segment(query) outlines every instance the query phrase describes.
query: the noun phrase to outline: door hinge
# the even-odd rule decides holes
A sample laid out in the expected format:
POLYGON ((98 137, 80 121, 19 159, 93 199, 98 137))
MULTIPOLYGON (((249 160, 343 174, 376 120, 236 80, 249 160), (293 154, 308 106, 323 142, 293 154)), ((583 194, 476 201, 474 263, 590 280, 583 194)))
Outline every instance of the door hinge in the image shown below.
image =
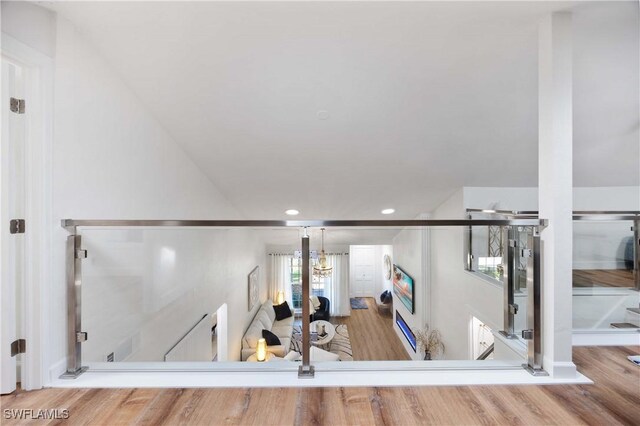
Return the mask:
POLYGON ((25 112, 25 100, 23 99, 12 98, 14 97, 10 98, 10 110, 15 113, 20 114, 24 114, 25 112))
POLYGON ((76 341, 77 343, 81 343, 87 340, 88 339, 88 335, 87 332, 77 332, 76 335, 76 341))
POLYGON ((11 343, 11 357, 13 357, 17 355, 17 354, 26 353, 26 340, 24 339, 18 339, 11 343))
POLYGON ((21 234, 25 233, 26 224, 24 219, 12 219, 14 220, 10 220, 10 234, 21 234))
POLYGON ((520 255, 523 259, 524 258, 532 257, 532 250, 530 249, 522 249, 520 255))
POLYGON ((527 330, 522 330, 522 338, 526 340, 533 340, 534 336, 534 330, 532 329, 525 329, 527 330))
POLYGON ((79 259, 86 259, 88 255, 88 254, 87 250, 83 249, 77 249, 75 253, 76 258, 79 259))

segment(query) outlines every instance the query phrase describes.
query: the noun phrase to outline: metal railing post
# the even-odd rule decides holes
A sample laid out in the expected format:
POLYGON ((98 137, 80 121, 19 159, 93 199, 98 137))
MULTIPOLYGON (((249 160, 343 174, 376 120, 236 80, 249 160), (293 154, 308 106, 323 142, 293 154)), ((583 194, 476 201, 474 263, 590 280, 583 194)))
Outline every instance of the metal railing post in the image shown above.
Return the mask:
POLYGON ((527 340, 527 363, 522 366, 534 376, 548 376, 547 372, 543 370, 542 357, 542 334, 541 289, 541 241, 539 233, 539 228, 534 227, 533 232, 528 236, 527 265, 527 288, 528 296, 527 319, 527 330, 522 330, 522 337, 527 340))
POLYGON ((509 339, 516 339, 515 330, 515 316, 518 308, 514 301, 514 281, 516 273, 515 254, 517 247, 517 242, 515 238, 515 230, 511 225, 503 228, 502 238, 507 244, 502 246, 506 248, 503 253, 503 297, 504 319, 504 329, 499 333, 509 339))
POLYGON ((309 238, 305 229, 305 233, 302 239, 302 327, 302 364, 299 368, 298 373, 298 378, 314 378, 314 368, 310 363, 310 279, 309 275, 310 269, 310 261, 309 238))
MULTIPOLYGON (((464 238, 465 254, 465 260, 464 258, 465 265, 465 269, 469 271, 473 271, 473 255, 474 257, 473 250, 473 227, 468 225, 467 229, 468 235, 464 238)), ((467 214, 467 219, 471 220, 473 215, 467 214)))
POLYGON ((633 227, 634 233, 634 266, 633 271, 635 283, 635 289, 640 291, 640 218, 635 218, 633 227))
POLYGON ((86 334, 81 332, 81 294, 82 284, 81 263, 82 259, 86 257, 86 251, 81 249, 81 236, 76 234, 76 230, 73 226, 71 233, 67 238, 66 247, 66 270, 67 292, 67 328, 68 332, 67 353, 67 370, 59 377, 65 379, 74 379, 88 369, 82 366, 82 351, 81 344, 86 338, 86 334))

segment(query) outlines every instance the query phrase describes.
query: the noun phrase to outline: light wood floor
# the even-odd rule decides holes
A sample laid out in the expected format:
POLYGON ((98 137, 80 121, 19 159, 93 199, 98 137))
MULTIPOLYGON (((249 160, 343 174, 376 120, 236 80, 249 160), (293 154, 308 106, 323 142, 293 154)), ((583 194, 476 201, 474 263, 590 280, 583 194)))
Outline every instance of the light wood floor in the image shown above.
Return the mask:
POLYGON ((393 318, 389 315, 385 316, 378 313, 376 303, 373 298, 365 298, 367 303, 368 309, 352 309, 350 317, 334 317, 330 319, 333 324, 346 324, 351 342, 354 361, 365 360, 406 360, 410 359, 393 328, 393 318))
MULTIPOLYGON (((83 425, 153 425, 157 424, 272 425, 306 425, 310 424, 349 425, 499 424, 566 425, 586 424, 597 425, 640 425, 640 368, 627 360, 625 356, 639 353, 640 347, 583 347, 574 349, 574 360, 582 372, 595 381, 595 385, 418 387, 404 388, 328 388, 226 389, 51 389, 13 394, 1 398, 2 409, 26 409, 67 408, 70 415, 64 424, 83 425)), ((3 419, 2 424, 11 425, 19 422, 3 419)), ((38 420, 31 424, 46 424, 46 421, 38 420)))
POLYGON ((631 288, 635 286, 634 278, 632 270, 573 270, 573 287, 629 287, 631 288))

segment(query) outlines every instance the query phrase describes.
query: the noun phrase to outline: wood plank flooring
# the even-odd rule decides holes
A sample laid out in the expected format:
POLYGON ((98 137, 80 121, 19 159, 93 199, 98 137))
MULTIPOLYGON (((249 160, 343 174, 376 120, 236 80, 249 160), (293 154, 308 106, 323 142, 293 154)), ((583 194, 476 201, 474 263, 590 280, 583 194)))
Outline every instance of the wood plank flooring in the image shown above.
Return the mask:
POLYGON ((354 361, 365 360, 408 360, 410 359, 393 328, 393 320, 391 316, 378 313, 376 303, 373 298, 365 298, 367 303, 368 309, 352 309, 350 317, 332 317, 330 321, 334 324, 346 324, 348 330, 352 348, 354 361))
POLYGON ((639 353, 640 347, 580 347, 574 349, 574 359, 580 370, 594 381, 594 385, 500 386, 335 388, 213 389, 47 389, 30 392, 20 392, 2 397, 3 425, 23 424, 116 425, 175 425, 180 424, 211 425, 426 425, 524 424, 541 425, 640 425, 640 368, 627 360, 625 356, 639 353), (21 422, 4 418, 7 409, 69 409, 69 419, 61 421, 36 420, 21 422))
POLYGON ((635 286, 634 278, 632 270, 623 270, 573 270, 573 287, 626 287, 631 288, 635 286))

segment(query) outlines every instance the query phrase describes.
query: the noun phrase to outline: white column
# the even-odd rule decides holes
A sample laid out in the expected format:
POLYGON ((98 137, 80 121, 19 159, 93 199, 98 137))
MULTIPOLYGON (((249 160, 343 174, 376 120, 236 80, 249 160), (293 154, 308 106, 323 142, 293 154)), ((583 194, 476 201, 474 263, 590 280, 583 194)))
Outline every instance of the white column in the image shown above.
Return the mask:
POLYGON ((575 377, 576 369, 572 361, 572 163, 572 52, 571 13, 563 12, 552 14, 544 18, 539 29, 539 178, 539 205, 540 217, 549 220, 549 226, 541 232, 542 252, 542 292, 543 368, 553 377, 575 377))

